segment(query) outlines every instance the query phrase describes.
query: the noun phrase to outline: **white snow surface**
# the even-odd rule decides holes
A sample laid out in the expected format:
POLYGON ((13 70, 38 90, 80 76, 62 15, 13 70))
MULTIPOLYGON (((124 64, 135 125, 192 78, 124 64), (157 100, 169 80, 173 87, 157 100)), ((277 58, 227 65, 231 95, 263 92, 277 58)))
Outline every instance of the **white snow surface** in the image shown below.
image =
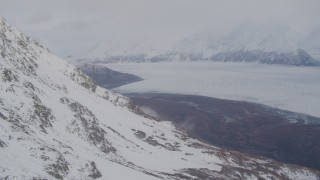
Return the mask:
MULTIPOLYGON (((251 20, 249 20, 242 23, 229 33, 222 34, 218 35, 213 31, 209 29, 195 33, 168 43, 162 43, 158 44, 147 40, 133 41, 129 39, 125 41, 118 41, 106 40, 99 43, 86 54, 73 62, 104 62, 108 63, 121 62, 147 62, 170 61, 191 61, 206 60, 215 61, 240 62, 244 61, 249 62, 259 62, 265 64, 282 64, 303 66, 318 65, 318 62, 313 60, 319 60, 320 56, 319 46, 320 30, 316 29, 308 35, 303 35, 297 32, 290 27, 285 25, 267 25, 251 20), (301 51, 305 52, 303 57, 301 51)), ((168 37, 163 37, 164 41, 168 37)))
POLYGON ((302 41, 301 46, 304 50, 305 48, 309 54, 315 59, 320 61, 320 27, 314 30, 302 41))
POLYGON ((228 151, 209 145, 188 137, 183 131, 176 129, 174 125, 168 122, 159 122, 145 117, 131 104, 129 99, 121 95, 95 85, 91 79, 79 71, 72 65, 52 54, 45 48, 9 25, 4 19, 0 17, 0 115, 0 179, 130 179, 184 179, 188 177, 197 178, 204 175, 210 179, 218 178, 227 179, 243 177, 252 179, 262 177, 279 177, 297 179, 318 179, 319 175, 314 171, 301 167, 283 164, 263 158, 254 158, 235 152, 228 151), (223 167, 228 171, 222 171, 223 167))
POLYGON ((296 67, 290 66, 268 65, 253 63, 231 63, 209 62, 165 62, 161 63, 129 63, 105 64, 105 66, 117 71, 129 73, 137 75, 145 80, 137 82, 119 87, 114 90, 124 93, 135 93, 154 92, 171 93, 199 95, 234 100, 238 100, 259 103, 285 110, 308 114, 313 116, 320 117, 320 67, 296 67))

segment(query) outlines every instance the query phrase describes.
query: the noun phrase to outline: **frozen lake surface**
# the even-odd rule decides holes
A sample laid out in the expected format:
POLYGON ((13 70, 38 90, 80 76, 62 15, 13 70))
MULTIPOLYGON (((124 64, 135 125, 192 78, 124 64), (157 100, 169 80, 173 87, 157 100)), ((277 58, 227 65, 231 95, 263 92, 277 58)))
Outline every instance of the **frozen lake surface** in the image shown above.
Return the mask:
POLYGON ((106 64, 105 66, 117 71, 134 74, 139 76, 145 80, 119 87, 113 90, 124 93, 136 93, 155 92, 168 93, 187 94, 207 96, 225 99, 246 101, 260 103, 281 109, 304 113, 318 117, 320 117, 320 67, 301 67, 257 64, 253 63, 228 63, 206 62, 168 62, 164 63, 128 63, 106 64))

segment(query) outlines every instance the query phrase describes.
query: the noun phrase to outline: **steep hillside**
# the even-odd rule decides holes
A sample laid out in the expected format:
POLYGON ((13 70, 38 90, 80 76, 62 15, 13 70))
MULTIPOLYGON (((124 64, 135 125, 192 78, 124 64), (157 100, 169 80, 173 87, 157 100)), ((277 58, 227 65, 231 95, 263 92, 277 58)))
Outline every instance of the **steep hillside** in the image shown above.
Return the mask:
POLYGON ((320 169, 320 148, 319 150, 320 143, 319 139, 320 135, 320 118, 278 109, 258 104, 239 101, 232 101, 201 96, 173 94, 149 93, 143 94, 128 94, 134 103, 142 107, 141 109, 147 113, 154 114, 160 119, 165 119, 174 122, 180 127, 195 136, 205 140, 205 141, 217 146, 257 155, 266 156, 281 162, 297 164, 303 166, 320 169))
POLYGON ((168 122, 158 122, 146 117, 125 97, 99 87, 88 77, 73 66, 53 55, 44 47, 10 26, 4 19, 0 17, 0 47, 1 51, 0 62, 0 161, 0 179, 7 179, 106 179, 249 179, 258 178, 273 179, 319 179, 319 173, 306 168, 278 163, 268 159, 253 157, 211 146, 191 138, 168 122))

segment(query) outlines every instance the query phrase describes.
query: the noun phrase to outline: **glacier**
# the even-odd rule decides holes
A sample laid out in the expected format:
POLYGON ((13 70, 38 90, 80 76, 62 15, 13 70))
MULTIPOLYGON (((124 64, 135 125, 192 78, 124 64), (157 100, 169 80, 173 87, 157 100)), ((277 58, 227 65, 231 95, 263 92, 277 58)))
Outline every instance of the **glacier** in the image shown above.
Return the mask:
POLYGON ((210 62, 163 62, 159 63, 125 63, 103 64, 114 70, 134 74, 143 78, 143 81, 125 85, 114 89, 115 90, 122 93, 133 93, 156 92, 167 93, 188 94, 206 96, 225 99, 245 101, 263 104, 285 110, 308 114, 313 116, 320 117, 320 71, 320 67, 300 67, 290 66, 268 65, 256 63, 232 63, 210 62))

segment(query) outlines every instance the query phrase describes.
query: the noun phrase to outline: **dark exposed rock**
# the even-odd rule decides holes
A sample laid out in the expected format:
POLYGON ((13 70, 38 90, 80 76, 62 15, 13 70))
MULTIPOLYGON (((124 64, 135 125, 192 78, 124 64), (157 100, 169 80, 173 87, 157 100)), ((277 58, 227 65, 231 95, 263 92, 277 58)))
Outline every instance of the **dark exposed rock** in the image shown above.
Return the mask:
POLYGON ((3 115, 0 111, 0 118, 4 119, 8 119, 3 115))
POLYGON ((144 140, 149 144, 153 146, 162 146, 162 144, 158 143, 158 141, 153 139, 152 135, 151 137, 150 135, 149 137, 144 140))
POLYGON ((43 132, 46 132, 46 128, 52 127, 52 122, 55 118, 52 114, 52 110, 40 103, 36 102, 34 104, 34 114, 30 116, 31 120, 30 118, 31 121, 38 120, 40 128, 41 128, 43 132))
POLYGON ((0 147, 5 148, 3 147, 7 147, 6 143, 0 139, 0 147))
POLYGON ((29 126, 22 122, 24 122, 24 121, 16 112, 12 111, 9 112, 9 116, 6 120, 11 123, 11 128, 14 130, 23 132, 27 134, 33 134, 34 132, 29 126))
POLYGON ((143 117, 157 121, 161 121, 155 117, 154 117, 143 112, 137 105, 133 103, 131 99, 129 99, 127 105, 126 103, 126 107, 134 113, 143 117))
POLYGON ((46 168, 46 172, 52 176, 58 179, 63 179, 63 177, 69 173, 69 166, 68 168, 69 163, 66 161, 62 155, 60 155, 53 164, 49 164, 46 168))
POLYGON ((70 165, 68 161, 64 158, 63 154, 56 149, 50 147, 45 145, 42 145, 38 144, 41 146, 35 147, 30 147, 29 151, 34 158, 37 158, 43 161, 44 165, 44 170, 50 175, 57 179, 62 179, 67 175, 69 174, 69 167, 70 165))
POLYGON ((74 116, 75 118, 69 126, 69 128, 73 133, 77 133, 80 137, 85 137, 87 141, 95 146, 103 152, 106 153, 112 152, 116 152, 116 150, 110 143, 106 138, 107 133, 99 126, 99 123, 97 119, 89 109, 81 104, 77 102, 73 102, 72 100, 66 98, 62 98, 61 97, 60 102, 66 103, 70 103, 68 105, 71 110, 75 113, 74 116), (84 133, 80 132, 79 128, 83 129, 84 133))
POLYGON ((75 72, 72 72, 69 76, 72 80, 76 82, 80 85, 89 90, 93 92, 97 91, 96 90, 97 85, 96 84, 92 79, 83 73, 77 68, 76 70, 75 68, 75 72))
POLYGON ((134 133, 137 138, 142 139, 146 138, 146 133, 142 131, 139 130, 134 133))
POLYGON ((102 177, 101 173, 97 168, 95 162, 92 161, 90 164, 91 168, 90 171, 91 171, 89 175, 87 176, 94 178, 92 179, 96 179, 102 177))
POLYGON ((153 136, 148 136, 150 137, 147 137, 144 141, 153 146, 159 146, 171 151, 180 151, 179 148, 180 147, 178 143, 175 143, 173 146, 172 144, 167 142, 164 144, 159 143, 157 140, 155 140, 153 136))
POLYGON ((64 97, 62 98, 60 98, 60 102, 63 104, 69 104, 70 102, 68 98, 64 97))
POLYGON ((32 180, 46 180, 43 178, 37 177, 33 177, 32 180))
POLYGON ((12 27, 8 25, 3 25, 5 26, 1 26, 0 35, 2 42, 2 46, 0 46, 1 53, 1 57, 6 61, 10 62, 16 69, 28 76, 35 76, 36 74, 36 70, 38 66, 36 62, 39 57, 39 56, 33 46, 35 43, 35 41, 31 41, 30 38, 21 34, 16 34, 14 35, 14 39, 16 42, 16 44, 11 41, 6 32, 12 32, 13 28, 12 27))
POLYGON ((89 177, 84 179, 96 179, 102 177, 102 175, 100 171, 98 170, 94 161, 88 161, 88 162, 83 165, 85 166, 83 166, 78 170, 81 172, 86 176, 89 177))
POLYGON ((14 81, 12 82, 16 82, 18 81, 18 77, 12 73, 12 71, 8 69, 4 69, 2 79, 4 82, 10 82, 14 81))
POLYGON ((31 82, 25 81, 23 83, 24 87, 30 90, 30 91, 35 92, 35 91, 39 92, 39 89, 34 86, 31 82))
MULTIPOLYGON (((156 140, 155 140, 154 136, 149 136, 147 137, 145 132, 138 130, 132 129, 133 132, 134 130, 134 135, 138 138, 144 141, 153 146, 159 146, 168 150, 173 151, 180 151, 179 148, 179 143, 175 142, 174 144, 167 142, 163 144, 160 143, 156 140)), ((161 140, 168 141, 165 138, 156 136, 156 138, 163 139, 161 140)))

